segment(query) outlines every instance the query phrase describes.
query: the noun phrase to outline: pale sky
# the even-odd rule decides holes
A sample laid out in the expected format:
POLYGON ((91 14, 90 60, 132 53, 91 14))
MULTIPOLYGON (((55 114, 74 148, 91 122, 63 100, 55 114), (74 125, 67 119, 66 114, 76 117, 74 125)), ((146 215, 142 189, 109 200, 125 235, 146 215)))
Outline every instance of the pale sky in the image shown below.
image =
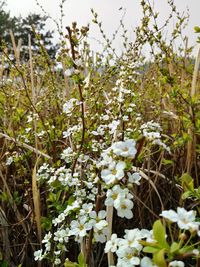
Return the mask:
MULTIPOLYGON (((141 13, 140 0, 66 0, 64 7, 65 16, 64 21, 64 26, 71 25, 71 22, 77 21, 79 26, 85 25, 92 20, 91 9, 92 8, 99 14, 99 18, 103 23, 103 27, 108 35, 112 36, 113 32, 118 28, 120 19, 122 15, 122 11, 118 11, 120 7, 126 8, 126 15, 124 21, 124 23, 129 31, 130 41, 133 36, 132 32, 136 25, 138 27, 141 17, 141 13)), ((190 19, 188 27, 183 33, 189 37, 189 45, 196 45, 197 35, 193 31, 194 26, 200 26, 199 14, 200 8, 200 0, 175 0, 175 3, 180 13, 189 8, 190 19)), ((36 4, 35 0, 6 0, 8 11, 9 9, 12 15, 20 15, 25 16, 29 13, 42 13, 41 9, 36 4)), ((60 16, 59 4, 61 0, 37 0, 51 16, 56 20, 58 20, 60 16)), ((156 9, 160 14, 161 22, 164 22, 169 10, 167 3, 167 0, 154 0, 156 9)), ((97 27, 93 25, 91 26, 90 35, 99 40, 100 35, 97 27)), ((48 19, 47 24, 47 29, 55 29, 55 23, 49 20, 48 19)), ((118 39, 116 44, 120 49, 120 41, 118 39)), ((95 41, 92 41, 92 46, 96 45, 95 41)))

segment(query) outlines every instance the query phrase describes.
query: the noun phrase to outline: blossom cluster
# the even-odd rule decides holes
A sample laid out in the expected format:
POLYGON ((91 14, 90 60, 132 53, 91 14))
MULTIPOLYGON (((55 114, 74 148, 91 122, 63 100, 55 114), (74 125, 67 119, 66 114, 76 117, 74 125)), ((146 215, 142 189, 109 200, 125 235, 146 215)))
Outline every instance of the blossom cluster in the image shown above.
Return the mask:
POLYGON ((141 125, 140 129, 143 136, 147 139, 152 142, 152 144, 158 145, 164 149, 168 152, 170 153, 170 148, 161 140, 162 134, 161 136, 162 129, 159 123, 152 121, 148 121, 148 122, 141 125))
POLYGON ((189 230, 191 233, 196 232, 198 233, 198 236, 200 236, 200 222, 196 221, 196 212, 193 210, 188 211, 183 208, 179 207, 177 208, 177 212, 173 210, 162 211, 161 216, 173 223, 177 223, 178 227, 182 230, 189 230))
POLYGON ((129 230, 125 230, 125 233, 124 238, 118 238, 116 234, 112 234, 111 238, 106 244, 105 248, 105 252, 108 253, 110 250, 112 253, 116 253, 117 257, 117 262, 116 266, 119 267, 125 266, 130 267, 138 266, 140 263, 140 251, 141 253, 143 247, 140 243, 140 240, 150 237, 151 235, 150 231, 144 229, 140 230, 136 228, 136 229, 129 230))
MULTIPOLYGON (((153 235, 153 230, 141 229, 136 228, 129 230, 125 230, 125 234, 123 238, 117 237, 117 234, 112 234, 111 238, 107 241, 104 249, 106 253, 111 252, 116 254, 117 258, 116 267, 128 266, 132 267, 136 266, 147 267, 159 267, 155 264, 154 264, 152 259, 144 255, 144 248, 145 244, 154 246, 157 242, 153 235)), ((160 215, 161 216, 171 223, 177 223, 178 228, 181 230, 179 237, 181 237, 183 233, 185 235, 186 230, 190 232, 192 237, 195 237, 196 233, 200 237, 200 233, 199 229, 200 225, 195 216, 196 215, 193 210, 189 211, 185 210, 184 208, 178 207, 177 212, 173 210, 167 210, 163 211, 160 215)), ((187 252, 194 256, 199 256, 199 251, 197 248, 200 242, 187 246, 183 241, 179 242, 179 249, 184 248, 187 252)), ((179 260, 168 259, 169 263, 168 267, 185 267, 185 263, 183 261, 179 260)), ((174 240, 171 241, 174 242, 174 240)))
POLYGON ((72 114, 72 112, 77 105, 78 107, 81 103, 81 102, 77 100, 79 99, 72 98, 70 100, 66 101, 64 105, 63 106, 63 111, 67 116, 71 116, 72 114))
POLYGON ((69 238, 72 237, 79 243, 83 240, 84 237, 88 236, 89 231, 93 228, 94 238, 95 242, 106 243, 106 238, 108 231, 107 227, 108 223, 105 219, 106 217, 106 210, 101 210, 98 212, 94 211, 94 205, 91 203, 85 203, 81 206, 80 202, 75 201, 72 205, 70 205, 55 219, 53 219, 52 223, 58 229, 54 233, 48 232, 44 237, 42 241, 44 245, 44 250, 39 250, 34 253, 35 260, 39 260, 40 261, 48 256, 48 254, 51 250, 52 246, 52 243, 57 244, 56 246, 57 250, 53 252, 55 255, 54 264, 58 266, 61 262, 59 257, 63 251, 67 251, 67 243, 69 242, 69 238), (72 220, 67 226, 64 222, 66 218, 72 212, 76 212, 76 219, 72 220))
POLYGON ((124 218, 131 219, 133 216, 132 207, 133 209, 133 200, 132 202, 133 197, 132 195, 127 188, 123 189, 119 186, 121 185, 115 185, 112 189, 108 189, 106 196, 105 205, 108 206, 114 206, 114 207, 117 211, 117 215, 122 218, 124 218))
POLYGON ((107 167, 102 169, 101 173, 101 177, 106 184, 113 184, 121 180, 125 177, 125 169, 127 168, 126 159, 130 160, 134 159, 135 156, 137 152, 136 145, 135 141, 132 139, 128 139, 128 140, 116 142, 111 145, 108 149, 104 150, 102 154, 101 153, 102 159, 98 166, 100 166, 107 167))

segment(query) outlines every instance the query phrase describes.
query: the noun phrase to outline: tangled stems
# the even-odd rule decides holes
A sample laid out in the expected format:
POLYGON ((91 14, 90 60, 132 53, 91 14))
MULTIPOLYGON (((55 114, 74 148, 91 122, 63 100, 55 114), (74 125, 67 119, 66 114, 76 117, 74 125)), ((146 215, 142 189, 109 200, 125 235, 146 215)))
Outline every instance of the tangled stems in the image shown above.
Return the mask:
MULTIPOLYGON (((79 81, 78 84, 78 88, 80 100, 81 108, 81 112, 82 128, 82 132, 81 143, 77 153, 77 156, 74 161, 72 167, 72 174, 73 174, 75 169, 78 158, 83 148, 84 141, 85 135, 85 113, 84 100, 82 91, 82 87, 79 81)), ((70 27, 66 27, 66 28, 68 32, 68 36, 70 44, 71 50, 72 58, 74 62, 74 66, 73 66, 76 71, 78 69, 76 64, 75 63, 76 58, 75 51, 75 43, 72 36, 72 32, 70 27)))

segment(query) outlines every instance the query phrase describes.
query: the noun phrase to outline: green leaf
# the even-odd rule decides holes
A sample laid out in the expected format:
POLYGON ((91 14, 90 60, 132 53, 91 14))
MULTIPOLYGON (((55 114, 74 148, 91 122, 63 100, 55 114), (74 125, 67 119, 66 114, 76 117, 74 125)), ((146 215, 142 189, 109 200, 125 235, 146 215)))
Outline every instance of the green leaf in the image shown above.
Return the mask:
POLYGON ((189 191, 187 190, 191 191, 194 191, 194 183, 193 179, 189 174, 185 173, 180 177, 180 178, 184 191, 189 191))
POLYGON ((153 227, 153 234, 155 239, 158 243, 158 245, 160 248, 164 248, 168 250, 169 248, 169 246, 166 240, 165 234, 166 236, 165 228, 161 222, 162 221, 158 220, 154 222, 153 227))
POLYGON ((179 254, 184 254, 191 251, 191 246, 187 246, 185 247, 184 247, 179 250, 179 254))
POLYGON ((154 253, 153 258, 153 262, 159 267, 167 267, 166 261, 165 260, 165 256, 164 258, 165 254, 165 249, 162 249, 156 253, 154 253))
POLYGON ((196 26, 194 27, 195 33, 200 33, 200 27, 196 26))
POLYGON ((192 192, 188 191, 186 191, 186 192, 182 194, 182 199, 184 200, 191 196, 192 194, 192 192))
POLYGON ((0 266, 3 267, 8 267, 9 266, 7 262, 3 261, 4 262, 0 262, 0 266))
POLYGON ((147 253, 151 253, 154 254, 155 252, 159 252, 157 251, 161 249, 157 248, 159 247, 148 246, 144 247, 143 252, 147 253))
POLYGON ((64 267, 76 267, 79 265, 77 263, 73 262, 72 262, 68 259, 66 259, 64 265, 64 267))
POLYGON ((52 218, 45 217, 41 217, 41 225, 42 229, 44 229, 48 231, 50 231, 52 227, 52 218))
POLYGON ((177 251, 178 249, 179 251, 179 244, 177 242, 173 242, 170 248, 170 253, 173 253, 177 251))
POLYGON ((81 252, 78 256, 78 259, 79 267, 87 267, 84 256, 81 252))
POLYGON ((173 165, 175 163, 171 160, 165 159, 162 160, 163 165, 173 165))

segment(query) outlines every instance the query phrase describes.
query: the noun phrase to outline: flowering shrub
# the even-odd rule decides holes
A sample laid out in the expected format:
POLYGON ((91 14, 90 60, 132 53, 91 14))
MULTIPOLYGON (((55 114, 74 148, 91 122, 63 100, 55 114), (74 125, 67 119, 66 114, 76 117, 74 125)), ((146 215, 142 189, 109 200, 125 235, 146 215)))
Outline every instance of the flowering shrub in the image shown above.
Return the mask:
MULTIPOLYGON (((44 245, 44 250, 39 250, 34 253, 35 260, 41 260, 51 255, 50 259, 57 265, 61 264, 62 253, 66 251, 71 238, 80 244, 84 256, 87 257, 87 252, 84 248, 86 240, 92 241, 93 245, 99 242, 105 244, 105 253, 115 253, 117 257, 116 266, 168 266, 167 261, 170 266, 185 266, 184 262, 175 260, 178 257, 199 257, 198 247, 200 242, 192 243, 196 236, 200 236, 200 222, 196 221, 194 210, 188 212, 183 208, 178 207, 177 212, 170 210, 162 211, 161 215, 166 221, 170 236, 166 235, 166 227, 159 220, 155 222, 152 230, 143 229, 139 230, 138 228, 126 230, 123 238, 118 238, 116 233, 110 236, 109 232, 113 229, 109 227, 110 217, 108 210, 109 207, 116 209, 117 215, 122 218, 129 219, 133 218, 133 213, 134 199, 133 188, 140 185, 143 173, 140 168, 135 168, 133 164, 137 154, 136 140, 131 139, 127 139, 123 141, 113 142, 110 147, 103 149, 99 159, 94 156, 95 160, 88 156, 79 155, 76 166, 73 170, 65 166, 55 169, 50 167, 46 164, 42 165, 38 171, 38 180, 41 184, 44 180, 48 184, 51 192, 57 191, 59 187, 66 194, 70 194, 63 205, 63 211, 51 221, 54 226, 54 232, 51 231, 46 234, 42 242, 44 245), (84 164, 84 180, 81 179, 81 171, 84 164), (172 223, 177 223, 177 228, 172 228, 172 223), (144 255, 150 253, 154 256, 151 258, 144 255), (52 248, 54 255, 52 258, 52 248)), ((160 131, 162 127, 157 123, 150 122, 141 126, 141 131, 146 139, 152 141, 161 139, 160 131)), ((74 151, 69 147, 62 152, 61 157, 67 164, 73 161, 73 157, 78 157, 74 151)), ((156 142, 163 148, 170 152, 167 146, 162 142, 156 142)), ((71 266, 67 259, 64 266, 71 266)))
MULTIPOLYGON (((118 238, 116 234, 112 234, 112 223, 113 211, 115 210, 118 217, 131 220, 134 216, 133 212, 134 200, 134 191, 136 187, 140 186, 141 180, 146 178, 143 168, 135 166, 137 158, 144 151, 152 146, 158 145, 160 149, 170 153, 170 149, 162 140, 162 129, 158 122, 149 121, 136 128, 130 128, 131 124, 128 122, 126 127, 124 117, 120 112, 114 118, 111 112, 112 108, 122 109, 123 105, 134 106, 127 102, 132 100, 130 96, 134 94, 129 90, 124 88, 122 80, 117 80, 114 92, 120 99, 117 104, 110 99, 109 108, 105 114, 100 115, 103 121, 95 124, 96 131, 87 129, 90 139, 90 145, 81 150, 79 144, 76 149, 71 140, 71 145, 63 150, 60 158, 66 163, 58 168, 53 168, 45 163, 38 169, 38 181, 47 183, 51 194, 57 195, 58 190, 63 200, 57 209, 58 216, 53 218, 51 223, 53 227, 45 236, 42 242, 45 248, 34 252, 35 260, 50 259, 56 265, 60 265, 64 254, 68 249, 68 244, 73 240, 79 244, 84 260, 91 264, 89 259, 92 247, 99 243, 105 244, 105 252, 109 254, 116 253, 116 266, 168 266, 185 266, 184 262, 173 260, 177 257, 181 257, 186 253, 193 258, 197 256, 198 244, 191 244, 196 234, 199 235, 199 224, 196 220, 194 211, 187 212, 182 208, 178 208, 177 213, 171 210, 162 212, 161 216, 167 220, 171 241, 166 234, 165 226, 159 220, 154 223, 153 230, 141 229, 125 229, 125 236, 118 238), (173 236, 171 225, 175 221, 180 230, 176 241, 173 236), (150 252, 154 256, 151 258, 147 257, 150 252), (186 234, 187 229, 192 236, 186 234), (127 100, 125 95, 130 95, 127 100), (120 125, 123 124, 123 132, 120 125)), ((63 134, 64 138, 70 138, 75 141, 79 132, 83 130, 83 121, 78 126, 72 124, 63 134)), ((68 117, 72 117, 74 110, 81 103, 73 97, 64 104, 63 111, 68 117)), ((67 259, 64 264, 69 267, 72 263, 67 259)), ((89 118, 89 110, 84 116, 89 118)), ((109 264, 114 264, 114 260, 109 260, 109 264)), ((133 112, 131 108, 129 116, 133 112)))
MULTIPOLYGON (((55 60, 50 60, 42 45, 40 56, 33 54, 32 66, 24 64, 11 66, 10 76, 3 79, 0 91, 0 136, 2 161, 0 172, 2 187, 0 194, 1 208, 0 217, 2 242, 3 246, 0 250, 0 265, 16 266, 20 264, 24 266, 35 265, 37 260, 42 266, 88 267, 101 266, 131 267, 136 266, 147 267, 194 266, 199 264, 199 240, 200 236, 199 207, 200 194, 199 185, 199 108, 199 95, 190 95, 190 84, 196 84, 192 79, 193 61, 189 59, 189 47, 184 53, 175 51, 173 45, 180 33, 186 17, 181 17, 170 0, 171 13, 164 26, 157 25, 157 17, 149 1, 141 1, 144 16, 140 26, 135 29, 136 41, 129 43, 122 20, 120 26, 124 40, 122 55, 118 56, 112 45, 112 41, 106 38, 97 14, 93 11, 94 22, 99 28, 105 43, 102 53, 96 53, 95 58, 87 43, 88 27, 78 28, 75 22, 71 27, 67 27, 55 60), (177 22, 169 43, 165 39, 161 32, 175 14, 177 22), (143 48, 150 44, 152 59, 148 60, 143 57, 143 48)), ((8 62, 10 58, 5 52, 4 56, 8 62)), ((196 80, 197 87, 200 81, 196 80)))

